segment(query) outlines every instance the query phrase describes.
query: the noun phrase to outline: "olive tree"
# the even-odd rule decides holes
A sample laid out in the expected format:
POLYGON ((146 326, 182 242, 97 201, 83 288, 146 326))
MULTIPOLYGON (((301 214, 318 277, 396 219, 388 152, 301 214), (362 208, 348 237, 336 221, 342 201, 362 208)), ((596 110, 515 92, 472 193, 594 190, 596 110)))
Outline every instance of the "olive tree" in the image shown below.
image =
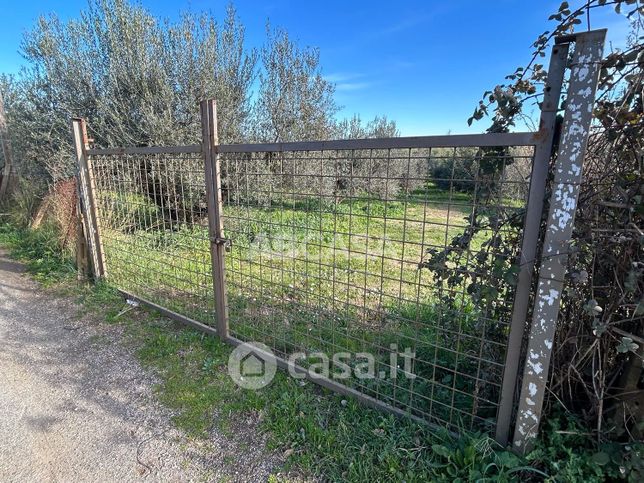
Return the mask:
POLYGON ((159 145, 197 142, 201 137, 198 103, 202 98, 213 97, 219 100, 220 137, 225 142, 241 141, 250 112, 250 88, 255 77, 256 53, 244 46, 244 30, 233 8, 229 7, 224 22, 220 24, 212 16, 188 14, 175 23, 156 18, 143 8, 121 0, 90 0, 88 9, 77 19, 63 22, 55 16, 41 17, 34 28, 25 35, 21 50, 27 62, 15 85, 17 100, 11 124, 13 135, 28 140, 20 154, 30 163, 44 163, 48 174, 55 180, 72 174, 69 118, 77 116, 88 119, 92 137, 98 145, 159 145))
POLYGON ((299 48, 284 30, 273 30, 267 25, 267 40, 261 51, 261 69, 259 75, 259 86, 258 97, 254 107, 255 111, 255 138, 262 141, 277 142, 312 139, 328 139, 332 132, 333 121, 338 108, 333 96, 335 88, 333 84, 323 77, 320 66, 318 49, 299 48))

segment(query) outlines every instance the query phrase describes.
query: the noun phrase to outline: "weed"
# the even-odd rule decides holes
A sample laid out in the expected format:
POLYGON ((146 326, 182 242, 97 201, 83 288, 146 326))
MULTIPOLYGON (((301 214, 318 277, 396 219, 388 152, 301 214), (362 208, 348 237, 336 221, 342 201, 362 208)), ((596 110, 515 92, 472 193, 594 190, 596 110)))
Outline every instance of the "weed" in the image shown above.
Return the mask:
POLYGON ((25 262, 29 271, 39 281, 45 284, 52 284, 59 281, 63 278, 71 277, 74 272, 74 264, 60 248, 58 233, 52 225, 45 225, 35 231, 25 228, 20 228, 7 224, 0 224, 0 244, 9 247, 13 256, 25 262))
POLYGON ((644 442, 625 444, 614 442, 604 443, 598 446, 579 421, 570 414, 559 410, 550 416, 542 428, 540 441, 534 450, 527 456, 527 460, 532 464, 543 468, 551 476, 547 481, 574 481, 595 482, 625 480, 629 482, 641 482, 644 475, 644 442))

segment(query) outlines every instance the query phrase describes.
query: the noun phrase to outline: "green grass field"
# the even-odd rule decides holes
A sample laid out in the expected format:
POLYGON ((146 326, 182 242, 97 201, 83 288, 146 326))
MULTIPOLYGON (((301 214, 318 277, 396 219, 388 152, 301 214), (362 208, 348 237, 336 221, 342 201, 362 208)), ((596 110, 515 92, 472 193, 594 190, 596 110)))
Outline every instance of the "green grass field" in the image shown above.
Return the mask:
MULTIPOLYGON (((376 372, 391 373, 389 344, 412 348, 416 354, 413 373, 420 377, 413 381, 400 378, 393 380, 343 381, 363 392, 429 420, 455 428, 493 429, 507 328, 485 319, 463 287, 449 289, 443 284, 436 284, 429 270, 419 268, 429 248, 442 248, 464 231, 473 209, 471 195, 429 187, 387 202, 367 197, 321 204, 318 199, 294 196, 261 204, 249 201, 224 204, 224 230, 232 245, 225 258, 231 334, 239 339, 264 343, 284 358, 295 352, 369 352, 376 358, 376 372), (488 342, 485 332, 496 336, 488 342)), ((204 323, 214 325, 214 308, 208 231, 205 219, 172 219, 143 196, 125 197, 103 192, 102 232, 109 282, 122 289, 204 323)), ((488 233, 482 229, 470 245, 466 260, 476 255, 488 233)), ((402 367, 395 367, 392 371, 401 376, 402 367)))

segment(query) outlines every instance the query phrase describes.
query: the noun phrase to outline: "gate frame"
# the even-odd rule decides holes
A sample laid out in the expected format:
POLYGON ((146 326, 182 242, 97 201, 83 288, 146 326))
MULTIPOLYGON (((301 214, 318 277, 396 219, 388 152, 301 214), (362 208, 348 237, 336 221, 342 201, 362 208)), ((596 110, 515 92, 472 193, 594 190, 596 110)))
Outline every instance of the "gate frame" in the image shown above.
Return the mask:
POLYGON ((202 148, 204 159, 206 192, 208 211, 208 219, 211 254, 217 333, 220 338, 226 342, 229 338, 228 307, 225 271, 225 248, 228 242, 224 237, 223 222, 223 206, 221 184, 221 165, 219 157, 219 149, 217 123, 217 111, 215 99, 211 99, 200 102, 202 130, 203 139, 202 148))
POLYGON ((526 321, 536 263, 538 246, 544 209, 545 194, 557 118, 570 43, 553 46, 551 54, 541 110, 538 134, 540 141, 535 148, 522 239, 522 245, 518 259, 519 271, 513 306, 499 407, 497 417, 495 438, 503 447, 508 444, 510 431, 515 404, 515 398, 523 338, 526 332, 526 321))

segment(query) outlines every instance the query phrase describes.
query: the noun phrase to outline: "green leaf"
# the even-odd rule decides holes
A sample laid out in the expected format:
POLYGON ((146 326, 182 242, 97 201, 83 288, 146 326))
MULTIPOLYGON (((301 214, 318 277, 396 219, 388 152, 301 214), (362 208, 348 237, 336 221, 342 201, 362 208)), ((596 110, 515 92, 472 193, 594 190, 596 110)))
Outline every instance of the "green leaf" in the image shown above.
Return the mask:
POLYGON ((644 296, 639 302, 635 310, 635 315, 638 316, 644 315, 644 296))
POLYGON ((434 444, 436 445, 432 445, 432 448, 433 452, 443 457, 448 458, 452 453, 448 448, 442 445, 434 444))
POLYGON ((638 344, 634 343, 632 338, 628 337, 622 337, 620 344, 617 347, 617 351, 620 353, 626 353, 630 351, 634 352, 639 348, 638 344))
POLYGON ((497 455, 497 461, 498 465, 507 468, 511 469, 516 467, 520 465, 521 461, 517 456, 509 452, 502 452, 497 455))
POLYGON ((610 455, 605 452, 598 452, 593 455, 592 458, 595 463, 601 466, 603 466, 609 463, 610 461, 610 455))
POLYGON ((504 274, 503 279, 508 283, 512 285, 516 284, 518 280, 518 275, 520 271, 520 267, 516 265, 514 265, 508 269, 507 270, 504 274))

